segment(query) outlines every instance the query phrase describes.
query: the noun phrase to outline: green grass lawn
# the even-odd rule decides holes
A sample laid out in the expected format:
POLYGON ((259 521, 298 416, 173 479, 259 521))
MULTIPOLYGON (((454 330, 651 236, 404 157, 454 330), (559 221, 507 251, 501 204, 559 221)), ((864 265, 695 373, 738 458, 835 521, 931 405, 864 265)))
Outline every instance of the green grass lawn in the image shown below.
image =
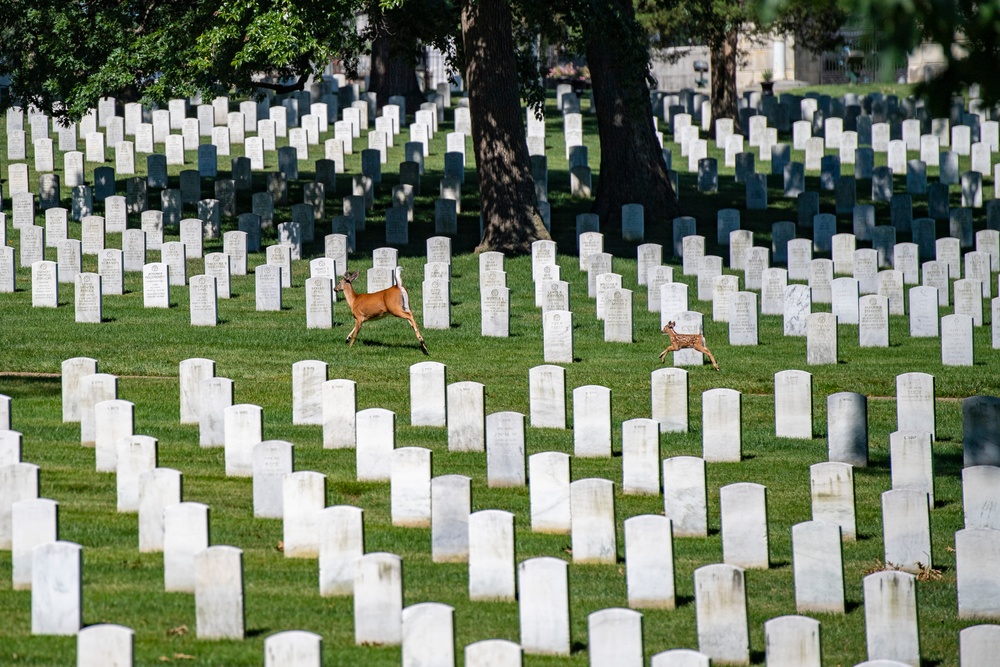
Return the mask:
MULTIPOLYGON (((388 484, 355 482, 353 451, 322 449, 321 427, 291 425, 291 366, 299 360, 316 359, 329 363, 329 376, 357 381, 358 409, 382 406, 397 413, 396 444, 432 449, 434 475, 463 474, 473 478, 472 510, 501 509, 516 514, 516 560, 546 555, 570 560, 570 537, 531 533, 528 489, 488 489, 484 454, 448 452, 446 429, 409 425, 409 365, 425 360, 407 323, 388 319, 366 325, 353 349, 343 343, 353 321, 345 302, 336 303, 334 330, 306 330, 304 289, 309 259, 323 255, 322 239, 361 165, 357 141, 335 193, 328 193, 325 221, 293 270, 293 288, 284 291, 281 312, 255 312, 253 275, 232 277, 233 298, 219 301, 219 327, 189 327, 188 288, 172 288, 170 310, 144 309, 140 275, 126 274, 124 296, 105 297, 103 324, 74 324, 72 285, 62 285, 59 309, 32 309, 29 268, 18 268, 18 292, 0 295, 0 392, 13 397, 13 428, 24 433, 23 460, 41 466, 41 495, 60 502, 60 538, 84 545, 84 624, 120 623, 136 630, 136 664, 259 665, 266 636, 287 629, 309 630, 323 635, 325 665, 398 665, 400 649, 354 646, 351 598, 320 598, 317 561, 286 559, 280 550, 281 521, 253 518, 251 479, 225 477, 222 449, 200 449, 197 426, 179 424, 178 363, 194 356, 216 360, 216 375, 234 379, 236 402, 263 406, 265 438, 294 442, 296 470, 314 470, 327 475, 327 505, 350 504, 365 508, 365 551, 390 551, 403 557, 404 605, 435 600, 455 607, 456 655, 470 642, 492 638, 519 639, 516 603, 468 601, 466 564, 432 564, 429 530, 391 526, 388 484), (60 363, 75 355, 97 358, 100 371, 118 375, 118 396, 135 404, 135 432, 159 438, 159 465, 184 472, 183 498, 211 506, 211 543, 237 545, 244 553, 247 638, 243 641, 196 641, 193 595, 163 592, 162 555, 138 553, 137 516, 117 513, 114 475, 94 472, 94 452, 79 445, 79 425, 61 423, 60 363)), ((977 622, 957 619, 953 534, 963 525, 961 489, 961 398, 1000 392, 1000 357, 991 349, 989 303, 985 304, 986 324, 975 331, 976 365, 972 368, 942 368, 939 341, 909 338, 907 317, 892 316, 889 349, 859 349, 857 326, 839 326, 840 364, 807 368, 805 338, 784 338, 781 317, 761 316, 759 346, 728 346, 728 325, 711 321, 711 303, 697 301, 692 289, 691 307, 705 314, 705 336, 722 370, 689 369, 690 431, 660 435, 660 456, 701 455, 701 393, 720 386, 742 391, 743 462, 708 464, 710 536, 674 540, 678 609, 644 611, 645 656, 672 648, 697 648, 693 570, 722 560, 718 488, 738 481, 767 486, 771 569, 746 572, 752 662, 764 664, 764 621, 795 612, 790 526, 810 519, 809 465, 826 460, 826 395, 846 390, 868 395, 870 466, 856 471, 858 541, 843 545, 847 614, 817 616, 821 622, 824 665, 853 665, 866 659, 862 578, 879 567, 883 556, 880 493, 890 489, 889 434, 896 430, 895 376, 916 370, 936 376, 938 437, 934 447, 936 502, 932 517, 934 575, 918 584, 921 648, 926 665, 958 665, 958 631, 977 622), (813 439, 777 439, 774 434, 773 375, 789 368, 813 373, 813 439)), ((602 608, 626 606, 623 521, 631 516, 662 512, 662 498, 621 495, 621 422, 650 415, 650 376, 667 341, 659 331, 659 314, 645 312, 646 288, 637 286, 634 244, 622 242, 620 230, 606 229, 605 245, 625 286, 634 290, 634 343, 606 344, 576 256, 575 219, 591 202, 571 199, 560 122, 549 117, 549 197, 562 277, 570 282, 576 362, 566 366, 567 393, 579 385, 600 384, 613 390, 614 457, 572 461, 572 478, 603 477, 615 481, 619 564, 569 566, 573 655, 569 658, 525 657, 525 665, 587 665, 587 615, 602 608)), ((510 338, 481 338, 478 287, 476 171, 468 167, 458 236, 453 240, 452 327, 447 331, 423 330, 432 360, 447 364, 447 382, 476 381, 485 384, 487 413, 510 410, 528 414, 528 369, 543 363, 541 312, 534 307, 530 257, 507 258, 506 269, 511 295, 510 338)), ((0 665, 69 665, 75 660, 75 638, 34 637, 30 633, 30 592, 10 590, 10 552, 0 552, 0 665)), ((433 235, 433 207, 450 119, 435 136, 407 246, 400 247, 400 260, 419 324, 424 239, 433 235)), ((709 154, 720 159, 720 193, 698 195, 695 175, 681 171, 679 197, 686 214, 695 216, 708 253, 729 255, 716 244, 716 210, 742 206, 743 196, 711 140, 709 154)), ((373 249, 384 245, 384 213, 403 153, 405 130, 390 150, 383 183, 350 265, 364 276, 373 249)), ((796 219, 795 201, 782 198, 780 179, 769 178, 769 210, 742 213, 742 227, 753 230, 756 245, 769 245, 771 222, 796 219)), ((573 450, 573 432, 527 428, 526 453, 573 450)), ((694 285, 670 254, 671 222, 646 219, 646 241, 665 245, 665 261, 675 266, 675 279, 694 285)), ((584 133, 595 174, 601 165, 595 118, 585 114, 584 133)), ((311 163, 302 162, 300 182, 290 184, 289 202, 300 202, 302 183, 312 178, 311 163)), ((821 192, 821 211, 833 211, 833 192, 821 192)), ((926 197, 914 197, 914 218, 926 211, 926 197)), ((877 205, 877 221, 888 223, 888 205, 877 205)), ((188 276, 203 272, 202 260, 191 260, 188 276)), ((850 216, 840 216, 838 231, 851 231, 850 216)), ((266 171, 276 170, 276 153, 266 154, 266 171)), ((255 191, 264 190, 265 174, 254 173, 255 191)), ((819 190, 818 174, 808 175, 807 189, 819 190)), ((221 250, 221 240, 208 240, 204 252, 221 250)), ((985 213, 976 210, 975 229, 985 228, 985 213)), ((291 219, 288 206, 278 208, 277 221, 291 219)), ((84 257, 84 270, 96 271, 95 257, 84 257)), ((674 166, 687 166, 673 143, 674 166)), ((229 171, 228 158, 219 158, 220 177, 229 171)), ((986 178, 985 200, 993 197, 992 178, 986 178)), ((858 183, 859 200, 867 199, 865 181, 858 183)), ((223 219, 223 230, 235 229, 236 219, 223 219)), ((70 237, 79 238, 79 223, 70 223, 70 237)), ((264 262, 262 253, 250 257, 252 267, 264 262)), ((265 245, 276 242, 272 230, 265 232, 265 245)), ((9 245, 18 237, 8 221, 9 245)), ((309 161, 324 157, 314 146, 309 161)), ((173 187, 180 168, 171 167, 173 187)), ((144 174, 145 157, 135 159, 144 174)))

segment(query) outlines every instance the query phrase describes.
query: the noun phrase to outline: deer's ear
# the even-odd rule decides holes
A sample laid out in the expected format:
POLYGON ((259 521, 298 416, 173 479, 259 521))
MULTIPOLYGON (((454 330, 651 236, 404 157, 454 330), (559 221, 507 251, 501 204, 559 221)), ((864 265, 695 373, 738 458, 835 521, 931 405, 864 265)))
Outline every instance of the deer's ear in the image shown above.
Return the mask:
POLYGON ((346 275, 345 278, 348 282, 353 282, 359 275, 360 271, 359 270, 352 273, 346 275))

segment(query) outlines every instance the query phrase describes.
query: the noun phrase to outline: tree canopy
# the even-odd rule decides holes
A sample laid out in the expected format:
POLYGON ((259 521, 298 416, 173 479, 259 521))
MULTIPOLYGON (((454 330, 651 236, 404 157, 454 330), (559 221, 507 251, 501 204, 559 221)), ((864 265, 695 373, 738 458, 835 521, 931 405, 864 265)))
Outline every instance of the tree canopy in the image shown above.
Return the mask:
POLYGON ((162 103, 170 98, 202 92, 251 93, 264 86, 282 92, 302 87, 310 74, 334 57, 350 60, 362 51, 362 38, 354 26, 358 0, 224 0, 218 3, 199 0, 156 1, 108 0, 69 2, 62 0, 1 0, 0 9, 6 20, 0 30, 0 68, 12 81, 6 105, 30 105, 64 117, 79 118, 103 96, 162 103), (291 78, 292 85, 280 83, 291 78))

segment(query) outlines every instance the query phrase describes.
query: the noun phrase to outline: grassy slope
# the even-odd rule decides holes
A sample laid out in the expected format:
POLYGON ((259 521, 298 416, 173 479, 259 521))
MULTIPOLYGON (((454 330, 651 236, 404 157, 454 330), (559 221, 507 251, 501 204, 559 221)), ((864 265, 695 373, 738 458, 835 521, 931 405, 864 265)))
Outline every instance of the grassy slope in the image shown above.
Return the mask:
MULTIPOLYGON (((358 381, 358 408, 383 407, 397 412, 397 446, 426 446, 434 451, 434 474, 461 473, 473 478, 473 509, 501 508, 517 514, 517 560, 545 554, 569 559, 569 537, 531 534, 527 490, 487 489, 484 455, 449 453, 445 429, 409 427, 408 365, 423 360, 409 329, 403 322, 384 321, 366 326, 353 350, 343 345, 350 318, 345 303, 336 304, 334 331, 306 330, 302 284, 309 271, 305 260, 295 265, 295 288, 286 291, 284 311, 255 313, 252 276, 233 278, 234 299, 219 302, 222 325, 212 330, 188 327, 188 290, 174 288, 170 311, 143 309, 140 278, 126 275, 126 296, 106 298, 104 325, 74 325, 71 286, 64 286, 59 310, 30 308, 30 270, 18 269, 19 292, 0 296, 0 392, 14 397, 14 427, 24 433, 24 460, 41 465, 41 495, 60 501, 60 538, 84 544, 84 622, 117 622, 135 628, 137 665, 177 660, 220 665, 259 664, 266 635, 291 628, 323 634, 325 664, 399 664, 399 649, 354 647, 351 600, 318 597, 316 562, 286 559, 277 549, 282 523, 252 518, 251 480, 225 478, 221 450, 198 448, 197 427, 178 425, 177 363, 201 355, 217 361, 217 374, 235 379, 235 400, 264 406, 265 438, 288 440, 296 444, 296 469, 326 473, 328 503, 365 507, 366 551, 391 551, 404 557, 405 604, 434 600, 455 606, 456 646, 492 637, 518 639, 516 603, 469 603, 465 564, 431 564, 429 531, 390 526, 388 485, 354 482, 352 451, 322 451, 320 428, 291 425, 291 364, 302 359, 322 359, 330 364, 330 376, 358 381), (60 383, 56 375, 62 360, 80 354, 100 359, 100 370, 119 375, 119 396, 136 403, 135 431, 159 438, 159 465, 184 472, 184 498, 211 505, 212 544, 234 544, 244 550, 247 640, 240 642, 200 642, 194 639, 194 605, 191 595, 163 593, 161 555, 137 553, 137 518, 116 513, 114 477, 93 472, 93 452, 79 447, 78 426, 60 422, 60 383)), ((758 348, 730 348, 725 324, 711 322, 710 304, 692 300, 692 306, 706 313, 706 335, 723 371, 690 370, 691 432, 661 435, 661 456, 701 455, 699 394, 713 387, 730 387, 743 392, 743 463, 708 465, 710 537, 674 540, 679 609, 644 612, 646 656, 672 647, 697 647, 692 573, 698 566, 721 561, 718 488, 737 481, 767 485, 772 569, 747 573, 752 659, 763 665, 763 621, 794 612, 790 527, 810 518, 807 466, 826 459, 825 395, 856 390, 869 396, 871 466, 856 473, 859 541, 843 548, 849 613, 843 616, 821 615, 825 665, 850 665, 865 659, 862 577, 882 558, 880 493, 890 488, 887 436, 895 429, 894 377, 909 370, 933 373, 937 379, 936 507, 933 513, 934 563, 942 578, 919 583, 922 652, 930 664, 956 665, 958 630, 974 623, 956 619, 953 532, 961 527, 961 412, 958 398, 998 392, 999 362, 990 347, 989 326, 975 332, 976 368, 942 369, 938 342, 909 339, 907 318, 893 317, 890 349, 858 349, 856 327, 840 326, 840 365, 813 368, 814 440, 777 440, 773 434, 773 373, 788 368, 805 368, 805 339, 784 338, 779 317, 762 316, 758 348)), ((573 217, 588 204, 570 200, 560 125, 549 120, 550 197, 563 277, 571 282, 576 362, 567 368, 567 389, 594 382, 613 389, 614 459, 573 461, 573 479, 598 476, 621 482, 620 422, 650 415, 649 374, 658 367, 656 356, 665 345, 657 315, 645 312, 645 288, 636 287, 635 251, 608 229, 605 247, 616 254, 614 268, 635 291, 635 342, 631 345, 605 344, 575 254, 573 217)), ((488 411, 528 411, 528 368, 542 363, 541 316, 533 307, 529 258, 506 260, 512 295, 511 338, 486 340, 479 335, 475 213, 466 212, 455 247, 451 331, 424 331, 433 359, 447 364, 449 382, 472 380, 486 384, 488 411)), ((11 591, 8 575, 0 578, 0 661, 4 664, 72 664, 76 640, 30 636, 30 593, 11 591)), ((526 664, 586 664, 586 616, 594 610, 626 605, 624 569, 619 566, 571 566, 573 658, 525 658, 526 664)), ((418 318, 423 239, 433 233, 433 197, 442 168, 445 124, 436 138, 408 247, 400 250, 418 318)), ((720 194, 698 196, 693 175, 681 174, 681 201, 715 253, 715 210, 740 204, 743 191, 723 174, 720 194)), ((370 267, 370 250, 381 245, 381 217, 403 148, 390 148, 388 173, 352 268, 370 267)), ((771 210, 743 213, 743 227, 754 230, 756 244, 767 244, 771 221, 795 218, 794 202, 780 198, 780 183, 771 179, 771 210)), ((573 450, 572 431, 528 429, 527 453, 573 450)), ((624 554, 621 522, 630 516, 663 511, 659 498, 616 496, 620 554, 624 554)), ((647 221, 647 240, 669 245, 669 221, 647 221)), ((588 115, 584 128, 595 172, 600 165, 595 123, 588 115)), ((351 186, 346 173, 327 202, 327 218, 351 186)), ((468 170, 464 211, 476 211, 474 170, 468 170)), ((0 551, 0 573, 10 572, 10 553, 0 551)), ((821 208, 832 211, 832 193, 822 193, 821 208)), ((358 152, 348 162, 349 172, 358 173, 358 152)), ((198 260, 189 263, 189 276, 202 272, 198 260)), ((323 254, 319 242, 307 251, 309 258, 323 254)), ((293 184, 290 201, 300 201, 300 186, 293 184)), ((879 206, 878 221, 887 221, 888 208, 879 206)), ((915 197, 915 218, 927 201, 915 197)), ((849 231, 850 219, 840 218, 840 231, 849 231)), ((269 153, 267 169, 275 169, 276 156, 269 153)), ((85 258, 85 269, 96 270, 93 258, 85 258)), ((683 166, 677 145, 674 164, 683 166)))

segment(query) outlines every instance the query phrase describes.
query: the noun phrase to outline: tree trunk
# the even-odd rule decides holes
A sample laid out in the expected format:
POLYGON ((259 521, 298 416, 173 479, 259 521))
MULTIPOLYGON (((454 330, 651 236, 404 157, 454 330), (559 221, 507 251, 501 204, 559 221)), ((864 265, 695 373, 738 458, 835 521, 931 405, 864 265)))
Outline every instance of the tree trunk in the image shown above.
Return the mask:
POLYGON ((372 41, 371 66, 368 90, 376 93, 378 107, 386 105, 390 96, 399 95, 406 98, 406 108, 408 113, 414 113, 425 100, 419 87, 414 64, 416 44, 399 44, 392 36, 398 32, 393 28, 394 20, 390 13, 378 18, 373 18, 375 35, 372 41))
POLYGON ((600 138, 601 154, 600 175, 593 210, 605 226, 620 227, 622 205, 635 203, 644 205, 644 219, 653 223, 665 223, 680 214, 680 209, 666 170, 661 147, 656 137, 649 89, 646 77, 648 70, 647 36, 636 22, 632 0, 598 0, 585 25, 586 53, 591 76, 600 138))
POLYGON ((538 211, 526 142, 515 62, 511 12, 506 0, 462 0, 462 28, 471 121, 480 195, 483 236, 477 251, 495 250, 509 254, 529 253, 532 241, 550 238, 538 211))
POLYGON ((714 137, 714 127, 715 121, 721 118, 733 118, 735 131, 740 132, 740 123, 738 109, 738 100, 736 80, 737 66, 737 44, 739 32, 737 25, 728 31, 720 44, 714 46, 710 44, 711 62, 711 89, 712 133, 714 137))

